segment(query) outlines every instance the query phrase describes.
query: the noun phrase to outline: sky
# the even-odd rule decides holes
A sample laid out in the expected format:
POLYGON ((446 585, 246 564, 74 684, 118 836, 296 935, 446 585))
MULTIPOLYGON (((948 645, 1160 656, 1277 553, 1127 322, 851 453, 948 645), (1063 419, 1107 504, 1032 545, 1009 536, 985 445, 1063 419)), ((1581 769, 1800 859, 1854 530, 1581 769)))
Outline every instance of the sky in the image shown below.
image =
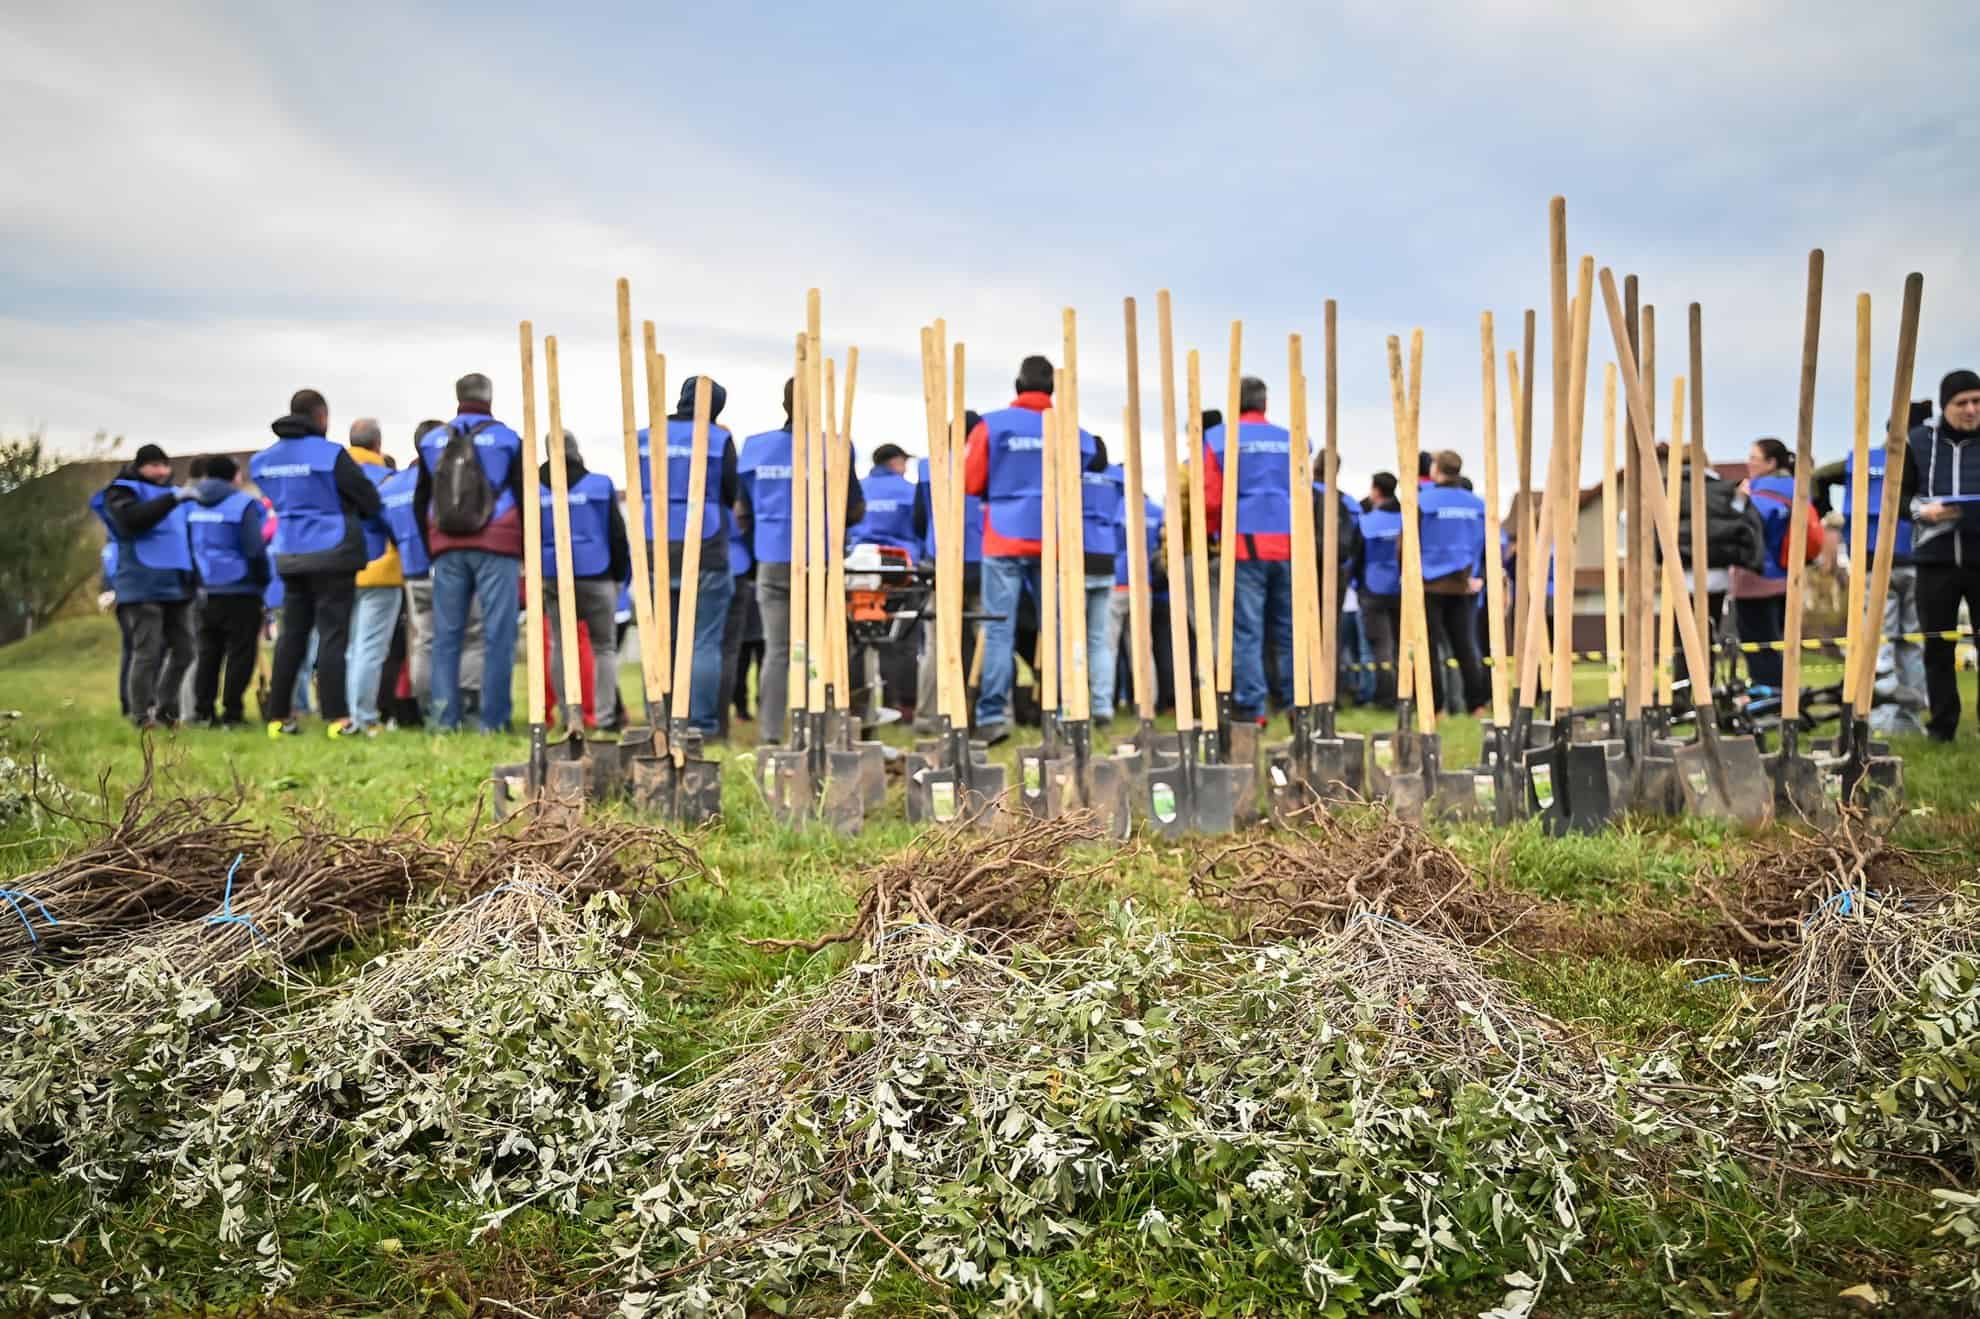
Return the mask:
MULTIPOLYGON (((1815 452, 1840 457, 1850 440, 1855 294, 1873 295, 1873 414, 1889 411, 1902 280, 1916 269, 1926 280, 1913 397, 1932 397, 1945 370, 1979 365, 1980 83, 1970 72, 1980 6, 1948 0, 1877 6, 1816 0, 1480 0, 1436 5, 1382 0, 1119 0, 1105 6, 999 0, 849 5, 222 3, 72 1, 0 12, 0 435, 40 429, 60 450, 80 453, 99 430, 179 452, 256 447, 298 387, 327 395, 336 437, 358 415, 382 419, 389 453, 405 456, 417 420, 451 413, 453 379, 475 369, 496 380, 498 414, 519 424, 518 321, 559 337, 562 415, 597 470, 622 472, 613 281, 631 280, 635 317, 655 320, 672 383, 704 370, 729 388, 728 422, 744 434, 774 426, 808 287, 822 289, 827 351, 861 350, 854 442, 925 451, 917 333, 938 315, 967 350, 970 406, 1001 407, 1023 354, 1059 356, 1061 308, 1078 311, 1083 422, 1118 448, 1126 390, 1122 298, 1138 300, 1144 454, 1161 471, 1155 293, 1173 291, 1178 354, 1200 348, 1207 406, 1222 406, 1230 322, 1243 320, 1243 369, 1264 377, 1283 421, 1288 334, 1302 334, 1319 439, 1322 305, 1337 298, 1343 483, 1396 464, 1384 338, 1426 332, 1422 448, 1455 448, 1483 476, 1479 313, 1494 311, 1502 355, 1528 306, 1540 309, 1539 359, 1549 361, 1547 199, 1566 196, 1570 254, 1637 275, 1659 314, 1660 391, 1683 356, 1684 305, 1701 303, 1708 448, 1730 460, 1758 435, 1794 436, 1808 249, 1827 252, 1815 452)), ((1584 476, 1600 471, 1601 366, 1613 356, 1600 314, 1592 336, 1584 476)), ((1501 365, 1499 442, 1510 494, 1513 444, 1501 365)), ((1550 436, 1548 376, 1541 375, 1535 431, 1550 436)))

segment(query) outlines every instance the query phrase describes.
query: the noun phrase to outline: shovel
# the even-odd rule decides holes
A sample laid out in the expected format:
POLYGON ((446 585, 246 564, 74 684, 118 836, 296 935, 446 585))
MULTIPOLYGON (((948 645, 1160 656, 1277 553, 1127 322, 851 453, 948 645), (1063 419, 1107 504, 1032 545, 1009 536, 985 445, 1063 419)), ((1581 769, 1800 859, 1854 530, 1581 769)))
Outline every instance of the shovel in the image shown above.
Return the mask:
POLYGON ((1325 800, 1359 800, 1365 792, 1367 745, 1362 735, 1340 733, 1336 724, 1336 702, 1339 671, 1339 612, 1342 596, 1338 550, 1339 497, 1337 303, 1329 298, 1324 305, 1325 395, 1325 443, 1321 489, 1321 566, 1318 605, 1319 641, 1309 682, 1315 703, 1307 723, 1307 782, 1312 791, 1325 800))
MULTIPOLYGON (((676 798, 676 780, 668 742, 671 635, 670 595, 663 604, 658 583, 664 577, 649 557, 649 542, 643 533, 628 537, 634 577, 631 592, 640 644, 642 692, 646 726, 626 729, 619 746, 633 804, 643 813, 671 816, 676 798)), ((647 454, 642 462, 636 429, 626 420, 627 509, 653 505, 664 519, 669 497, 668 462, 666 452, 666 361, 657 350, 654 322, 646 320, 643 324, 644 373, 649 420, 647 454)), ((631 385, 629 320, 625 284, 621 280, 621 324, 622 410, 631 385)))
POLYGON ((669 731, 667 753, 675 779, 671 817, 693 826, 721 816, 721 765, 704 756, 700 732, 692 727, 687 711, 691 709, 692 679, 702 537, 698 534, 704 525, 712 384, 706 376, 697 376, 696 383, 686 514, 684 524, 678 624, 674 629, 673 717, 669 731))
POLYGON ((850 695, 845 608, 845 485, 851 464, 839 431, 836 401, 836 363, 822 354, 822 346, 814 358, 814 375, 822 371, 822 405, 814 431, 822 436, 823 507, 814 520, 814 529, 823 533, 822 572, 814 571, 809 582, 819 607, 813 631, 814 657, 822 671, 821 714, 813 723, 820 739, 813 749, 814 776, 822 765, 823 777, 817 786, 816 813, 836 832, 848 836, 862 829, 871 789, 869 761, 875 761, 880 792, 884 799, 884 760, 857 746, 852 715, 842 704, 850 695))
MULTIPOLYGON (((1880 538, 1862 615, 1854 621, 1858 629, 1858 644, 1847 659, 1854 670, 1854 706, 1850 742, 1834 789, 1844 804, 1881 816, 1892 815, 1901 804, 1903 792, 1902 762, 1893 756, 1877 756, 1867 724, 1874 686, 1878 636, 1887 600, 1896 536, 1886 535, 1880 538)), ((1914 272, 1907 277, 1901 314, 1898 355, 1887 434, 1880 524, 1887 529, 1897 526, 1898 495, 1907 456, 1908 403, 1914 366, 1922 276, 1914 272)), ((1867 338, 1868 298, 1859 301, 1859 334, 1867 338)), ((1865 471, 1868 464, 1859 457, 1857 471, 1865 471)), ((1859 353, 1859 375, 1867 374, 1859 353)))
MULTIPOLYGON (((1712 703, 1708 695, 1694 702, 1700 738, 1677 751, 1677 776, 1695 813, 1752 822, 1763 821, 1771 815, 1772 793, 1751 738, 1721 740, 1712 703), (1731 742, 1745 743, 1734 751, 1731 742)), ((1645 470, 1654 470, 1655 456, 1648 406, 1629 341, 1612 271, 1601 271, 1604 298, 1630 410, 1636 422, 1636 439, 1645 470)), ((1668 504, 1652 500, 1657 538, 1664 560, 1665 588, 1674 598, 1683 591, 1675 523, 1668 504)), ((1709 658, 1694 610, 1677 610, 1676 616, 1689 671, 1695 675, 1709 674, 1709 658)), ((1702 465, 1697 470, 1694 501, 1702 499, 1702 465)), ((1694 519, 1702 535, 1703 511, 1694 505, 1694 519)), ((1697 334, 1693 334, 1694 377, 1698 367, 1697 334)), ((1701 411, 1693 404, 1694 440, 1701 411)))
POLYGON ((852 416, 858 364, 858 347, 848 346, 842 410, 833 401, 832 363, 827 362, 828 488, 827 514, 830 554, 827 589, 828 607, 828 638, 833 662, 828 702, 831 748, 857 756, 857 762, 842 762, 858 779, 862 819, 850 827, 855 830, 863 825, 864 813, 881 809, 885 804, 887 755, 883 742, 861 738, 865 718, 851 708, 854 690, 850 664, 845 560, 847 533, 845 516, 852 463, 852 416))
POLYGON ((756 771, 771 814, 786 826, 797 827, 810 818, 816 798, 816 780, 811 769, 811 682, 809 561, 812 557, 812 505, 823 500, 812 456, 810 342, 807 332, 796 334, 793 372, 790 480, 791 538, 788 681, 788 708, 784 746, 758 752, 756 771))
POLYGON ((1823 787, 1824 769, 1802 753, 1799 743, 1805 564, 1809 519, 1808 488, 1812 466, 1813 405, 1817 370, 1824 254, 1819 248, 1809 253, 1797 434, 1797 449, 1789 536, 1779 751, 1769 760, 1778 814, 1824 825, 1833 817, 1833 804, 1823 787))
POLYGON ((938 733, 908 757, 906 780, 906 815, 911 822, 949 823, 961 818, 989 821, 1005 793, 1006 770, 989 762, 983 748, 968 738, 968 693, 962 666, 964 509, 962 485, 962 455, 966 444, 964 400, 965 347, 960 343, 953 345, 953 406, 946 421, 941 415, 944 393, 933 345, 933 331, 925 328, 922 332, 924 400, 930 452, 930 510, 936 553, 934 624, 938 733))
POLYGON ((1290 740, 1267 748, 1265 753, 1271 815, 1276 823, 1287 825, 1319 800, 1312 780, 1312 733, 1314 651, 1319 648, 1319 586, 1313 560, 1313 501, 1301 336, 1293 334, 1288 337, 1288 379, 1291 403, 1288 455, 1288 490, 1292 587, 1292 704, 1289 712, 1290 740))

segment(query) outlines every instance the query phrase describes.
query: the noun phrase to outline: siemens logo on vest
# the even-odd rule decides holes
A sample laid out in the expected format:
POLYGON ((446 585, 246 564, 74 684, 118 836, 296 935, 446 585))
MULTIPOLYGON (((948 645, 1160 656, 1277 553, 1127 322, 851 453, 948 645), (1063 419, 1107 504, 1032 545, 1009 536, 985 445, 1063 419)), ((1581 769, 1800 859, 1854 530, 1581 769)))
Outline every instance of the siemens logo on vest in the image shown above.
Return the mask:
POLYGON ((1455 520, 1474 521, 1483 519, 1480 510, 1459 508, 1440 508, 1431 511, 1438 520, 1455 520))
POLYGON ((1242 454, 1265 454, 1288 455, 1290 451, 1289 441, 1258 440, 1254 441, 1240 439, 1239 449, 1242 454))
POLYGON ((1365 529, 1365 537, 1371 539, 1396 539, 1400 533, 1400 528, 1379 528, 1365 529))
MULTIPOLYGON (((577 491, 570 491, 567 496, 568 504, 572 506, 581 506, 588 505, 590 501, 588 496, 577 491)), ((541 496, 541 501, 546 507, 554 503, 554 496, 552 492, 546 491, 541 496)))
POLYGON ((222 523, 227 520, 224 514, 218 511, 207 511, 203 510, 189 513, 186 519, 192 523, 209 523, 213 524, 222 523))
POLYGON ((411 490, 402 491, 383 496, 382 506, 386 508, 403 508, 414 504, 415 492, 411 490))
POLYGON ((259 476, 265 478, 302 478, 314 475, 314 469, 309 464, 297 463, 295 464, 267 464, 260 469, 259 476))
POLYGON ((1006 438, 1004 446, 1008 452, 1042 452, 1043 442, 1042 437, 1030 437, 1013 435, 1006 438))
POLYGON ((793 468, 789 465, 778 466, 778 465, 763 464, 754 469, 754 473, 757 479, 790 480, 793 475, 793 468))

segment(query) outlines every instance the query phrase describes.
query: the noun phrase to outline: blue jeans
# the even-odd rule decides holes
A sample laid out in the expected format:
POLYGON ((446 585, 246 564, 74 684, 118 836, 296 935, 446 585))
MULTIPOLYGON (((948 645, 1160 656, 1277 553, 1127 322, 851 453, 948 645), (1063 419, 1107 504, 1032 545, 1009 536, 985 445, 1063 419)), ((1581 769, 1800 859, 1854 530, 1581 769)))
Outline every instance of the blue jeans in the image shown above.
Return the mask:
POLYGON ((1339 614, 1338 650, 1342 669, 1340 684, 1357 703, 1366 704, 1373 702, 1376 688, 1374 671, 1365 667, 1347 668, 1351 665, 1364 666, 1372 662, 1373 656, 1360 627, 1360 614, 1357 610, 1339 614))
POLYGON ((400 605, 404 597, 403 587, 357 588, 347 651, 347 683, 352 724, 359 728, 368 728, 379 723, 378 692, 385 657, 389 649, 400 605))
POLYGON ((463 640, 467 630, 471 600, 480 602, 484 633, 484 659, 480 711, 481 730, 488 732, 506 731, 512 712, 512 677, 516 646, 521 559, 479 550, 451 550, 433 560, 433 646, 431 683, 435 725, 442 731, 457 731, 461 724, 460 675, 463 640))
POLYGON ((313 627, 308 639, 304 663, 298 673, 292 698, 292 711, 297 714, 311 714, 311 703, 310 694, 319 651, 320 635, 313 627))
MULTIPOLYGON (((726 620, 736 585, 724 554, 714 563, 699 569, 694 631, 688 718, 694 728, 707 736, 719 735, 722 697, 723 647, 726 620)), ((673 620, 675 637, 679 636, 680 579, 674 578, 670 583, 673 594, 669 609, 673 620)))
POLYGON ((1236 564, 1233 635, 1232 712, 1236 718, 1254 719, 1266 712, 1267 686, 1264 659, 1267 631, 1270 627, 1275 659, 1272 688, 1283 704, 1289 704, 1292 691, 1292 566, 1290 561, 1239 560, 1236 564))
MULTIPOLYGON (((976 722, 980 728, 1005 722, 1014 674, 1014 647, 1017 617, 1022 599, 1028 595, 1036 604, 1041 599, 1041 565, 1038 559, 986 555, 982 561, 983 610, 997 618, 985 623, 982 682, 976 707, 976 722)), ((1085 577, 1085 611, 1090 693, 1096 715, 1110 712, 1114 674, 1106 627, 1114 581, 1111 575, 1085 577)))

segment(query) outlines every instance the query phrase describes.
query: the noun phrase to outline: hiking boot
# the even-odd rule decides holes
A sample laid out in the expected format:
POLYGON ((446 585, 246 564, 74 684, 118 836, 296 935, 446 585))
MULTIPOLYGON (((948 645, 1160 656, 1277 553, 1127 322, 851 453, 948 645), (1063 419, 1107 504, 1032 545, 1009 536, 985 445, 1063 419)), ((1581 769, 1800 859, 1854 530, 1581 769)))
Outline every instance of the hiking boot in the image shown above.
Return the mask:
POLYGON ((266 725, 267 735, 272 739, 278 740, 285 736, 296 736, 300 734, 300 727, 297 719, 291 718, 287 720, 271 721, 266 725))

